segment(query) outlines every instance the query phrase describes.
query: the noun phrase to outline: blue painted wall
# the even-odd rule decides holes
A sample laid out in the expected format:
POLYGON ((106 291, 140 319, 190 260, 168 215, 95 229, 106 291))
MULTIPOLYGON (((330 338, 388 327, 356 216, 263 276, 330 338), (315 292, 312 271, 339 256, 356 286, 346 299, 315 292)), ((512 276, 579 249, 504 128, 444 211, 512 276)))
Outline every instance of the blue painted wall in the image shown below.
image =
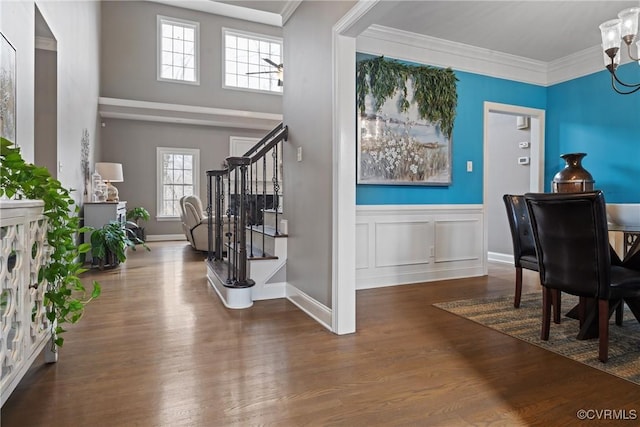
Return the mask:
MULTIPOLYGON (((547 93, 545 172, 546 189, 550 191, 550 183, 555 173, 565 165, 559 157, 562 153, 583 152, 587 153, 582 165, 594 176, 596 188, 604 191, 607 202, 616 203, 640 203, 640 92, 630 95, 620 95, 611 90, 611 79, 608 71, 603 71, 549 87, 547 93)), ((635 62, 620 67, 620 77, 629 82, 640 82, 640 68, 635 62)))
MULTIPOLYGON (((447 187, 413 186, 356 185, 356 205, 394 204, 483 204, 483 105, 485 101, 515 105, 546 110, 545 179, 547 192, 554 174, 565 165, 559 155, 568 152, 587 152, 583 164, 594 176, 596 187, 605 191, 607 201, 618 203, 640 203, 640 93, 625 96, 614 93, 607 70, 546 88, 542 86, 516 82, 477 74, 455 71, 458 80, 458 105, 452 144, 452 184, 447 187), (466 172, 466 163, 469 159, 474 165, 473 173, 466 172)), ((640 66, 629 64, 621 68, 621 74, 630 81, 640 82, 640 66)), ((358 60, 371 56, 359 54, 358 60)))

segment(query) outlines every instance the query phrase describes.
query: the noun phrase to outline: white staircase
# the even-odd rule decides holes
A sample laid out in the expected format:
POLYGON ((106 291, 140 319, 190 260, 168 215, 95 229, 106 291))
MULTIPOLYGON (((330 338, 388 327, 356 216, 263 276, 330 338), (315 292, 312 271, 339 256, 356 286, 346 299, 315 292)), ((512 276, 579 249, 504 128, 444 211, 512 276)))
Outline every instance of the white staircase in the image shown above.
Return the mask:
MULTIPOLYGON (((248 249, 247 274, 256 283, 252 288, 252 301, 280 298, 284 298, 286 293, 287 235, 281 232, 276 236, 275 231, 275 211, 268 210, 263 213, 265 222, 264 231, 262 225, 254 226, 247 230, 247 243, 253 242, 254 251, 253 256, 248 249), (262 257, 263 251, 266 256, 262 257)), ((283 215, 278 212, 278 222, 283 215)))
MULTIPOLYGON (((280 232, 276 236, 275 219, 275 211, 269 209, 263 213, 265 225, 249 226, 246 231, 247 239, 247 277, 256 283, 249 288, 235 289, 224 286, 227 275, 227 269, 222 265, 207 264, 207 277, 227 308, 246 308, 251 306, 253 301, 284 298, 286 294, 287 235, 280 232)), ((228 255, 233 256, 234 247, 228 249, 228 255)), ((278 223, 282 217, 282 213, 278 213, 278 223)), ((232 260, 227 257, 227 261, 232 264, 232 260)))

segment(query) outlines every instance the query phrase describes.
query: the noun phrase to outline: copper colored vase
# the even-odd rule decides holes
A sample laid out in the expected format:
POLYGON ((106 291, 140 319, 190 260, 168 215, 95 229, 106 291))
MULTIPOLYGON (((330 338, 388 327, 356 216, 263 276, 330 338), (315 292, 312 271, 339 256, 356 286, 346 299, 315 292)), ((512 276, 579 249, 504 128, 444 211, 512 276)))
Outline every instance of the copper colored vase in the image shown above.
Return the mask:
POLYGON ((594 181, 592 175, 586 170, 582 166, 581 162, 586 153, 570 153, 559 156, 566 161, 565 167, 554 176, 552 183, 553 193, 567 193, 588 191, 592 191, 594 187, 594 181))

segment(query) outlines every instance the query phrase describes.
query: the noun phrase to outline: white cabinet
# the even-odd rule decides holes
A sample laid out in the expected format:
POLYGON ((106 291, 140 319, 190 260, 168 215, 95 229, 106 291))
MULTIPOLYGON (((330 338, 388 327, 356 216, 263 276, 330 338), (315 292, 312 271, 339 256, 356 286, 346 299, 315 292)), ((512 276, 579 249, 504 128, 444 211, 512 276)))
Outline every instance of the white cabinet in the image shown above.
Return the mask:
MULTIPOLYGON (((95 228, 100 228, 112 221, 116 221, 121 222, 124 228, 126 220, 126 201, 121 201, 117 202, 85 202, 84 207, 84 225, 95 228)), ((84 241, 90 243, 90 238, 91 232, 86 232, 84 241)), ((88 252, 86 260, 91 262, 91 254, 88 252)))

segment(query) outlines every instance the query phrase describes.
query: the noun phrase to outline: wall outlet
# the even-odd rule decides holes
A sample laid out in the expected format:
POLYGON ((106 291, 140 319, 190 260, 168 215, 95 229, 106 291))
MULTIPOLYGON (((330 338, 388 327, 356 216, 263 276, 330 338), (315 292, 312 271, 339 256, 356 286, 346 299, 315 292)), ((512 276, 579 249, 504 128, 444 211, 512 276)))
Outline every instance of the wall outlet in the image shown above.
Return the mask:
POLYGON ((473 162, 471 161, 467 161, 467 172, 472 172, 473 170, 473 162))
POLYGON ((530 162, 530 158, 528 157, 519 157, 518 160, 518 164, 521 165, 528 165, 530 162))
POLYGON ((518 146, 520 147, 518 148, 525 149, 530 148, 530 143, 527 141, 522 141, 524 142, 519 142, 518 146))

